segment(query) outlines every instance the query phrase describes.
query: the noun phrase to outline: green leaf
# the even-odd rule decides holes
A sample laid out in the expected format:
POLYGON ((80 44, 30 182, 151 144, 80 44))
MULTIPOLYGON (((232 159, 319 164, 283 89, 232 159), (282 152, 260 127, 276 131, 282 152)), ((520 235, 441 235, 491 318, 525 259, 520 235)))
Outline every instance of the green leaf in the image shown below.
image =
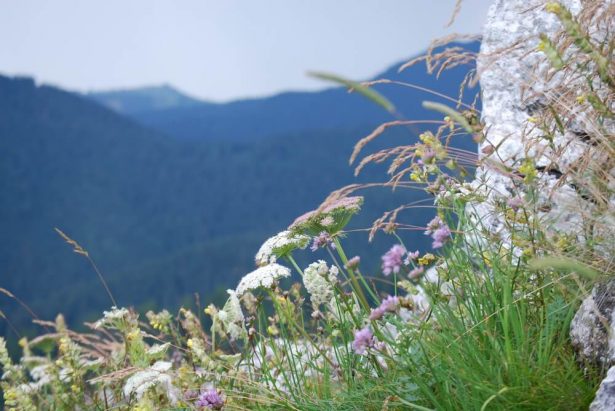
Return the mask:
POLYGON ((319 72, 308 72, 309 76, 343 85, 354 90, 391 113, 395 113, 395 106, 384 96, 376 91, 357 82, 343 78, 343 77, 334 74, 319 72))

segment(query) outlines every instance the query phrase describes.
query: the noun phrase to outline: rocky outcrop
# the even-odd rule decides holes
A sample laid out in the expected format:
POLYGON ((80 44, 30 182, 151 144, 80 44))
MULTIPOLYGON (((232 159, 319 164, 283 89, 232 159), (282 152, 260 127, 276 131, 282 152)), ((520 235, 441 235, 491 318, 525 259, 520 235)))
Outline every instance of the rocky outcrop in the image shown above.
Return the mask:
POLYGON ((608 372, 606 377, 601 383, 594 400, 590 406, 590 411, 611 411, 615 410, 615 367, 611 367, 608 372))
MULTIPOLYGON (((580 243, 587 241, 588 216, 594 220, 589 227, 601 227, 604 245, 596 250, 608 256, 615 247, 614 195, 606 199, 606 213, 600 211, 597 202, 580 189, 578 181, 584 177, 579 171, 581 162, 588 159, 607 165, 604 171, 610 184, 615 184, 615 169, 610 154, 598 149, 588 136, 595 132, 595 125, 588 114, 589 106, 580 104, 562 105, 563 84, 570 100, 582 101, 588 80, 582 76, 574 77, 573 69, 554 68, 553 61, 545 52, 541 38, 555 38, 563 28, 556 14, 546 11, 547 0, 495 0, 490 9, 484 30, 478 65, 482 94, 482 117, 485 127, 485 139, 480 146, 481 165, 477 171, 473 187, 487 193, 487 201, 468 205, 467 212, 471 219, 485 229, 474 236, 476 241, 486 243, 490 237, 496 236, 519 256, 522 251, 513 244, 502 210, 502 204, 514 197, 522 199, 527 197, 526 176, 529 169, 536 173, 534 182, 538 187, 533 200, 540 226, 552 233, 564 233, 580 243), (554 127, 556 131, 549 140, 534 120, 550 107, 566 108, 560 113, 563 127, 554 127), (570 177, 576 173, 577 181, 570 177)), ((595 287, 582 304, 572 323, 570 335, 580 359, 606 367, 615 366, 615 280, 595 287)), ((591 410, 615 410, 615 368, 611 368, 601 385, 591 410)), ((561 4, 575 16, 583 15, 587 19, 587 8, 590 3, 594 13, 599 13, 601 7, 615 7, 615 0, 597 1, 561 0, 561 4)), ((597 20, 589 35, 598 40, 615 32, 615 21, 597 20)), ((615 133, 615 122, 608 120, 601 125, 610 139, 615 133)), ((563 55, 563 59, 578 51, 573 44, 563 55)), ((596 88, 606 87, 597 77, 593 83, 596 88)))
POLYGON ((615 337, 612 326, 615 322, 615 280, 594 287, 590 296, 585 299, 572 321, 570 334, 573 345, 577 352, 581 361, 597 364, 604 367, 608 367, 615 364, 615 337))

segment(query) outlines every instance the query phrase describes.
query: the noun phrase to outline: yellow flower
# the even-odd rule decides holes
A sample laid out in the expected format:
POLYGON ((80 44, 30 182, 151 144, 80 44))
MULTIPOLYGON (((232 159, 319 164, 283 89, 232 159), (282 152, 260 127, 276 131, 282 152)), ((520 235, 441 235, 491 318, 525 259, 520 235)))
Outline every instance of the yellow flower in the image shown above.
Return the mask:
POLYGON ((536 169, 534 163, 532 159, 526 159, 523 163, 519 168, 519 172, 524 175, 524 180, 526 183, 530 183, 536 178, 537 174, 536 169))
POLYGON ((549 12, 557 14, 561 12, 562 8, 561 4, 560 4, 557 2, 548 2, 546 6, 546 11, 549 12))
POLYGON ((423 256, 419 258, 417 260, 420 265, 427 265, 434 261, 436 258, 433 254, 429 253, 428 253, 423 256))

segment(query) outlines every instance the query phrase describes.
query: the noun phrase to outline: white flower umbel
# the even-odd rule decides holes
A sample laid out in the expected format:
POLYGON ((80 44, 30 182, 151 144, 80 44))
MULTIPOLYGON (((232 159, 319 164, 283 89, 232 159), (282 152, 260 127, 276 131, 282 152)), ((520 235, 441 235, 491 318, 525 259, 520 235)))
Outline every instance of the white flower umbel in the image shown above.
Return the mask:
POLYGON ((273 263, 259 268, 244 276, 237 287, 236 292, 237 296, 241 297, 245 292, 255 290, 259 288, 271 288, 278 279, 290 276, 290 270, 286 267, 280 265, 276 263, 273 263))
POLYGON ((257 266, 265 266, 269 264, 274 263, 280 258, 298 248, 305 249, 310 239, 309 236, 298 234, 293 234, 287 230, 281 232, 265 241, 255 256, 255 261, 257 266))
POLYGON ((236 292, 233 290, 227 290, 229 297, 222 310, 218 314, 218 318, 222 323, 224 329, 229 335, 232 341, 244 338, 247 334, 245 328, 244 317, 239 299, 236 292))
POLYGON ((329 269, 326 262, 322 260, 320 260, 311 264, 304 270, 303 281, 305 287, 309 294, 313 306, 316 311, 321 304, 328 304, 332 299, 334 295, 334 285, 337 280, 338 268, 333 266, 329 269))
POLYGON ((140 400, 143 396, 150 388, 159 387, 161 388, 171 404, 176 404, 180 395, 179 389, 172 385, 172 377, 169 372, 171 368, 172 364, 166 361, 158 361, 150 367, 137 372, 128 378, 123 388, 124 395, 128 398, 134 396, 135 400, 140 400))
POLYGON ((112 326, 117 326, 117 323, 127 318, 130 312, 125 308, 118 308, 114 306, 110 311, 103 311, 103 318, 99 320, 95 323, 94 327, 97 328, 112 326))

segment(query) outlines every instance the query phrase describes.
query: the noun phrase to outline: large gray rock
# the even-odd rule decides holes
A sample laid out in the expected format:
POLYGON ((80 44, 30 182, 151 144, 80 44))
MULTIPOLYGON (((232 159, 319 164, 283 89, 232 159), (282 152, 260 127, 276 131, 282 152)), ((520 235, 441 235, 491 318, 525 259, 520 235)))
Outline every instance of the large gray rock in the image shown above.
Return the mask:
MULTIPOLYGON (((568 177, 568 173, 575 170, 575 163, 594 154, 595 148, 581 137, 595 126, 584 117, 583 106, 577 105, 560 114, 564 121, 570 120, 563 132, 555 132, 553 142, 544 138, 544 133, 532 120, 550 105, 556 106, 559 96, 552 91, 563 85, 572 92, 582 93, 584 79, 566 70, 556 70, 545 54, 538 48, 541 33, 553 38, 562 28, 558 18, 545 10, 546 0, 495 0, 490 8, 484 29, 478 66, 482 95, 482 117, 487 136, 478 149, 482 162, 476 173, 474 188, 487 193, 487 201, 468 205, 467 212, 474 222, 479 223, 492 235, 498 235, 504 245, 516 251, 498 205, 512 196, 524 196, 525 187, 519 170, 527 158, 533 160, 538 170, 538 197, 536 206, 540 226, 549 228, 552 233, 560 232, 576 236, 578 241, 585 241, 588 215, 595 219, 595 204, 580 191, 577 184, 568 177)), ((575 15, 582 10, 581 0, 562 0, 561 3, 575 15)), ((615 123, 606 126, 610 132, 615 132, 615 123)), ((615 226, 615 221, 602 226, 615 226)), ((575 48, 570 48, 568 53, 573 53, 575 48)), ((611 200, 615 207, 615 197, 611 200)))
POLYGON ((594 400, 590 406, 590 411, 611 411, 615 410, 615 367, 611 367, 608 372, 606 377, 601 383, 594 400))
MULTIPOLYGON (((478 68, 482 93, 482 115, 486 138, 479 148, 481 163, 473 183, 474 189, 484 194, 486 201, 468 204, 466 211, 469 217, 481 230, 468 234, 470 238, 488 248, 493 236, 499 237, 497 243, 509 248, 518 255, 522 252, 514 246, 500 205, 512 196, 523 196, 526 189, 519 169, 526 159, 531 159, 538 168, 537 193, 538 224, 545 229, 546 234, 559 233, 575 236, 579 243, 585 242, 588 227, 600 227, 602 231, 593 233, 605 237, 604 244, 599 244, 597 250, 608 257, 615 250, 615 195, 606 198, 610 205, 607 211, 597 212, 597 207, 568 176, 569 172, 577 173, 575 163, 588 158, 604 158, 606 154, 597 150, 583 137, 594 131, 593 124, 582 105, 576 104, 563 114, 565 129, 555 134, 552 143, 543 138, 543 132, 533 124, 533 119, 550 105, 556 103, 559 96, 552 92, 566 86, 573 96, 582 97, 585 79, 566 70, 554 70, 545 53, 538 49, 541 33, 552 39, 562 28, 556 16, 545 11, 546 0, 494 0, 488 14, 478 61, 478 68), (592 224, 586 223, 589 215, 592 224)), ((615 280, 595 287, 574 318, 570 332, 571 338, 581 360, 607 367, 615 365, 615 280)), ((615 368, 611 368, 600 388, 591 410, 615 410, 615 368)), ((606 33, 615 33, 615 22, 611 19, 597 22, 589 33, 595 39, 603 39, 606 33)), ((559 0, 576 17, 588 3, 580 0, 559 0)), ((608 135, 615 135, 615 122, 609 120, 604 125, 608 135)), ((613 178, 607 183, 615 188, 615 169, 605 169, 613 178)), ((602 7, 613 7, 615 0, 604 0, 602 7)), ((596 78, 597 89, 602 88, 596 78)), ((572 46, 567 53, 575 52, 572 46)))
POLYGON ((615 334, 613 328, 615 312, 615 281, 609 281, 602 284, 596 285, 589 296, 584 301, 572 321, 570 333, 572 343, 578 353, 580 360, 607 367, 615 364, 615 334))

